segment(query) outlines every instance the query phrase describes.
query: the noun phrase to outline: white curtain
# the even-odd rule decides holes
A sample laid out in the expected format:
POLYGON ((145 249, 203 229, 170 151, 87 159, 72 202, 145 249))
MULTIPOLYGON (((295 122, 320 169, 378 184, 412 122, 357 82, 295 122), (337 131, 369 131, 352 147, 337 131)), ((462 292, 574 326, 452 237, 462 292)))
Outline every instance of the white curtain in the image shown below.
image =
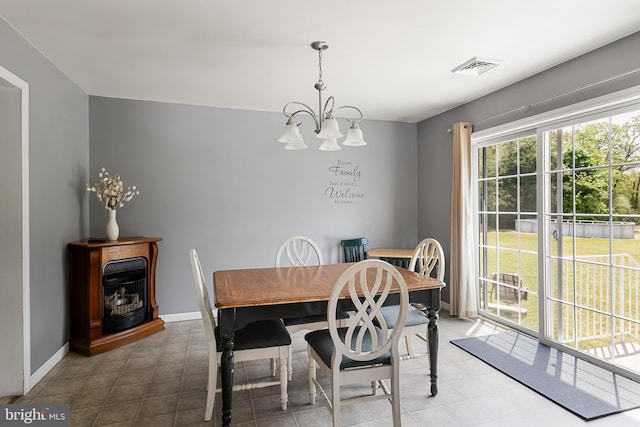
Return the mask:
POLYGON ((471 123, 460 122, 453 125, 453 157, 451 207, 450 278, 450 312, 453 316, 474 318, 478 316, 477 307, 477 290, 475 282, 474 266, 473 227, 473 210, 471 166, 471 137, 472 127, 471 123))

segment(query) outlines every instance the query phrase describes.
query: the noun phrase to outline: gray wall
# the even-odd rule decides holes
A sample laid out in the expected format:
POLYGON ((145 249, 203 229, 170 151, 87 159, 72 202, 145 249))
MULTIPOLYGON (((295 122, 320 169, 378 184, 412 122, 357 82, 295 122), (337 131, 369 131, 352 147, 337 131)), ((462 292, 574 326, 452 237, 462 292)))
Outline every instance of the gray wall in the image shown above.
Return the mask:
POLYGON ((69 337, 68 323, 66 246, 68 242, 84 238, 88 230, 88 204, 84 188, 87 180, 88 158, 88 96, 55 67, 4 21, 0 19, 0 65, 7 69, 29 84, 30 102, 30 201, 31 365, 33 373, 67 342, 69 337))
MULTIPOLYGON (((478 131, 610 93, 640 84, 640 72, 538 105, 528 111, 524 110, 491 120, 485 119, 516 109, 520 106, 534 104, 634 69, 639 66, 638 57, 640 50, 640 32, 581 56, 484 97, 418 123, 418 193, 419 205, 418 236, 435 236, 442 244, 447 259, 449 261, 452 145, 452 137, 447 131, 454 123, 464 121, 475 122, 473 130, 478 131)), ((449 292, 446 288, 443 293, 443 299, 449 302, 449 292)))
MULTIPOLYGON (((95 182, 101 167, 121 174, 125 186, 137 185, 141 193, 117 212, 121 236, 143 235, 161 237, 157 270, 157 300, 161 314, 198 311, 188 259, 188 248, 197 248, 210 287, 213 270, 273 266, 278 246, 292 234, 306 234, 318 243, 327 262, 338 262, 340 239, 367 236, 370 248, 384 246, 412 247, 417 243, 417 169, 416 124, 364 120, 361 124, 368 145, 364 147, 346 147, 336 152, 320 152, 309 118, 302 118, 301 130, 310 148, 304 151, 286 151, 277 140, 286 121, 282 114, 97 97, 90 97, 91 183, 95 182), (324 193, 333 182, 339 188, 363 193, 365 197, 352 204, 337 204, 324 193), (340 163, 361 177, 336 176, 329 170, 340 163)), ((90 210, 92 236, 104 237, 107 218, 105 210, 91 193, 90 210)), ((344 133, 348 123, 340 123, 344 133)))

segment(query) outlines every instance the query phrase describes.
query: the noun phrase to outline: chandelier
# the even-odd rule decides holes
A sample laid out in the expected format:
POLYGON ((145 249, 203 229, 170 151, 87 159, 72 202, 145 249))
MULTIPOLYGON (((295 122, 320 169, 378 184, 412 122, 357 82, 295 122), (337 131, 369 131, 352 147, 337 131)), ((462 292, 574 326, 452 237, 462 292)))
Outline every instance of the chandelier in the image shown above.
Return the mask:
POLYGON ((351 124, 346 137, 342 144, 346 146, 362 146, 368 144, 364 141, 362 132, 358 125, 363 117, 362 111, 355 106, 343 106, 335 107, 334 97, 330 95, 323 107, 322 100, 322 92, 326 87, 322 77, 322 51, 329 47, 325 41, 316 41, 310 44, 314 50, 318 51, 319 77, 314 86, 318 93, 318 113, 314 112, 312 108, 303 103, 294 101, 284 105, 283 112, 287 119, 284 130, 278 141, 286 144, 285 149, 290 150, 300 150, 308 148, 294 120, 297 114, 305 113, 311 116, 315 123, 315 130, 317 137, 323 141, 318 150, 323 151, 333 151, 341 149, 337 139, 343 137, 339 129, 338 123, 334 117, 333 113, 339 110, 348 109, 355 111, 359 117, 355 118, 346 118, 351 124), (286 110, 293 105, 301 109, 291 112, 286 110))

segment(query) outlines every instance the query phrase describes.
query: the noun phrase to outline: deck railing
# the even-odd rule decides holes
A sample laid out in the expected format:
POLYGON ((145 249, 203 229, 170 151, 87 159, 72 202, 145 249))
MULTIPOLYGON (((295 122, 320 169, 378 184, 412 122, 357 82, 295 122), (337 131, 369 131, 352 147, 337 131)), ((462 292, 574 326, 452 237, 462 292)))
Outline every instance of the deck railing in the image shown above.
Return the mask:
POLYGON ((602 339, 610 341, 614 336, 616 344, 630 340, 635 341, 640 338, 640 263, 629 254, 616 254, 611 256, 606 254, 601 255, 577 256, 573 259, 569 257, 562 258, 563 277, 562 284, 562 299, 570 304, 562 304, 562 331, 561 340, 567 343, 575 341, 580 348, 588 348, 602 345, 602 339), (575 277, 575 293, 573 287, 573 277, 575 277), (575 301, 575 310, 571 303, 575 301))

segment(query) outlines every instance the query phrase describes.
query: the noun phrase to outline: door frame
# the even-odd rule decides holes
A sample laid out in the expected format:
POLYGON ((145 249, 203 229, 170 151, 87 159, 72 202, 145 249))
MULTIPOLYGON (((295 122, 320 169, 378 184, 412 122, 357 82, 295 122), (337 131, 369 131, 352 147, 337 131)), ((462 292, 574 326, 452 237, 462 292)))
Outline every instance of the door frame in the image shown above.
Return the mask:
POLYGON ((22 237, 22 307, 23 341, 22 346, 23 350, 23 390, 26 395, 31 389, 31 357, 30 334, 30 266, 29 197, 29 84, 0 65, 0 78, 6 81, 21 91, 20 99, 21 109, 20 115, 21 119, 21 192, 22 204, 21 209, 22 217, 21 221, 22 225, 21 233, 22 237))

